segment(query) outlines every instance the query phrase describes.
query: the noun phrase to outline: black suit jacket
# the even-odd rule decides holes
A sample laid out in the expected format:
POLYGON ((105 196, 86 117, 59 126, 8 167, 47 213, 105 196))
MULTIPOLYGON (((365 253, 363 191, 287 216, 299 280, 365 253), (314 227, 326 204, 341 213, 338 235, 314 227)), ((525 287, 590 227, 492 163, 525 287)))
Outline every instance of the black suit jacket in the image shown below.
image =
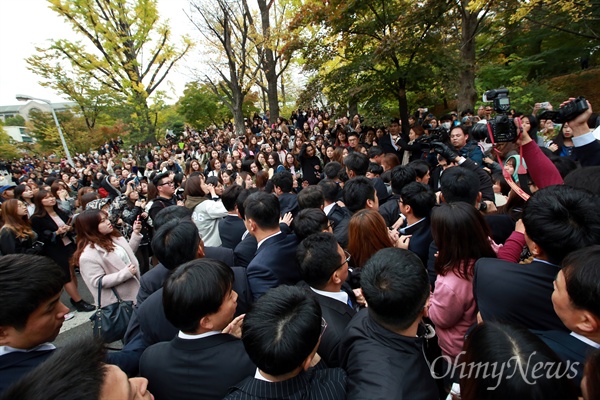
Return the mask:
POLYGON ((408 249, 416 254, 421 260, 424 266, 428 266, 429 252, 430 246, 433 241, 431 231, 429 218, 425 218, 425 219, 413 225, 400 231, 401 235, 412 235, 409 244, 408 249))
POLYGON ((234 249, 235 266, 247 267, 254 257, 256 253, 257 247, 257 241, 252 235, 248 234, 234 249))
POLYGON ((387 227, 391 227, 398 219, 400 215, 400 211, 398 201, 400 198, 400 194, 393 194, 389 199, 384 205, 380 205, 379 209, 379 213, 381 214, 385 221, 387 227))
POLYGON ((218 228, 219 226, 219 233, 222 244, 221 246, 226 248, 235 249, 237 245, 241 242, 242 236, 246 230, 246 228, 243 220, 237 216, 231 215, 227 215, 226 217, 219 221, 218 228))
POLYGON ((148 379, 148 388, 157 400, 172 400, 222 399, 227 393, 230 386, 254 374, 256 368, 246 353, 242 342, 233 336, 225 334, 217 334, 206 338, 188 340, 175 337, 170 342, 158 343, 146 349, 140 360, 140 375, 148 379))
POLYGON ((596 140, 584 146, 574 147, 573 153, 580 162, 583 167, 600 165, 600 141, 596 140))
POLYGON ((257 250, 255 256, 247 267, 247 274, 249 286, 255 300, 264 294, 268 289, 282 285, 294 285, 301 280, 299 269, 296 260, 297 239, 295 235, 281 232, 281 233, 265 240, 257 250))
POLYGON ((250 377, 232 387, 226 400, 261 400, 272 399, 309 400, 342 400, 346 398, 346 374, 342 369, 336 368, 315 370, 314 368, 302 373, 293 378, 280 382, 267 382, 250 377))
POLYGON ((53 354, 54 350, 44 350, 40 351, 18 352, 13 352, 0 356, 0 395, 10 386, 18 381, 22 377, 30 372, 47 359, 53 354))
POLYGON ((333 232, 336 239, 342 248, 347 248, 348 242, 348 229, 349 223, 351 216, 350 212, 344 207, 334 204, 327 215, 327 218, 333 222, 333 232))
POLYGON ((535 261, 530 264, 518 264, 502 260, 490 258, 482 258, 476 262, 473 283, 474 295, 482 317, 484 321, 491 320, 510 322, 521 325, 529 329, 568 331, 555 312, 551 299, 553 291, 553 281, 560 270, 558 266, 539 261, 535 261))

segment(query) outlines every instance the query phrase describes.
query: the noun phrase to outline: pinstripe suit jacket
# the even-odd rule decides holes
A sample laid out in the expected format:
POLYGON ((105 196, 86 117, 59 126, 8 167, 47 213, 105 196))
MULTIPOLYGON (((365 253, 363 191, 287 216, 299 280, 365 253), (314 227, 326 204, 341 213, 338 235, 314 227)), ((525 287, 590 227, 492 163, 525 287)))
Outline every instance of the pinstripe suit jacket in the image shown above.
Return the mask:
POLYGON ((295 377, 285 381, 279 382, 270 382, 259 380, 253 377, 249 377, 230 389, 229 395, 224 398, 228 400, 263 400, 270 399, 309 400, 342 400, 346 398, 346 374, 341 368, 333 368, 331 369, 312 369, 301 373, 295 377))

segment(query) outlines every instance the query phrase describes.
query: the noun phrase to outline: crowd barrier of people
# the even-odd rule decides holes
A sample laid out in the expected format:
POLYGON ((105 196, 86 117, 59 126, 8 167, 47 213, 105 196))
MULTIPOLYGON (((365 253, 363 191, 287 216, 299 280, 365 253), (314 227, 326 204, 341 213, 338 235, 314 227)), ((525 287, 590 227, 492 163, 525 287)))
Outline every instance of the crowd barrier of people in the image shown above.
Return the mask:
POLYGON ((242 133, 230 126, 168 135, 163 143, 125 146, 119 137, 73 159, 75 165, 35 158, 2 161, 0 179, 0 399, 401 399, 600 398, 600 183, 600 119, 588 108, 559 125, 541 115, 510 112, 518 136, 514 141, 496 143, 487 124, 494 119, 492 107, 437 117, 420 107, 411 117, 405 130, 397 118, 383 126, 367 127, 359 115, 334 119, 325 110, 296 110, 289 119, 255 115, 242 133), (101 311, 128 301, 134 305, 118 351, 92 335, 57 349, 53 344, 64 321, 77 312, 101 311), (81 297, 77 283, 78 273, 92 296, 89 302, 81 297), (70 305, 59 301, 63 288, 70 297, 70 305))

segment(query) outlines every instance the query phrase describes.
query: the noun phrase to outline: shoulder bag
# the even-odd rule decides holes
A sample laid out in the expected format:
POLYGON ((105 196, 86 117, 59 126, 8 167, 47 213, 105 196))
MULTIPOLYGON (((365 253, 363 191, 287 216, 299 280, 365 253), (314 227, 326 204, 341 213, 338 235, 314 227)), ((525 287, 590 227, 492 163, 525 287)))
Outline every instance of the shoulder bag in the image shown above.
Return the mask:
POLYGON ((133 311, 133 301, 123 301, 118 294, 114 287, 111 288, 118 301, 104 307, 100 307, 101 301, 102 279, 101 277, 98 284, 98 305, 96 310, 90 318, 94 337, 101 338, 105 343, 109 343, 120 340, 124 337, 127 328, 133 311))

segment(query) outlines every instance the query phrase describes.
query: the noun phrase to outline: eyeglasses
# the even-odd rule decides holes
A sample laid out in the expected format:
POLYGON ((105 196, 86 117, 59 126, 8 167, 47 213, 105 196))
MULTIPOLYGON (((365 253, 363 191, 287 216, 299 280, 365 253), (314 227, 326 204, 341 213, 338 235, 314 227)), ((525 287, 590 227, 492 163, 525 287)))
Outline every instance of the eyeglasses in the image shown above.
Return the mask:
POLYGON ((343 266, 350 261, 351 257, 350 253, 348 251, 344 250, 344 253, 346 257, 342 264, 337 267, 339 268, 343 266))
POLYGON ((159 186, 170 185, 174 185, 174 182, 172 181, 168 181, 170 182, 162 182, 164 183, 157 185, 159 186))

